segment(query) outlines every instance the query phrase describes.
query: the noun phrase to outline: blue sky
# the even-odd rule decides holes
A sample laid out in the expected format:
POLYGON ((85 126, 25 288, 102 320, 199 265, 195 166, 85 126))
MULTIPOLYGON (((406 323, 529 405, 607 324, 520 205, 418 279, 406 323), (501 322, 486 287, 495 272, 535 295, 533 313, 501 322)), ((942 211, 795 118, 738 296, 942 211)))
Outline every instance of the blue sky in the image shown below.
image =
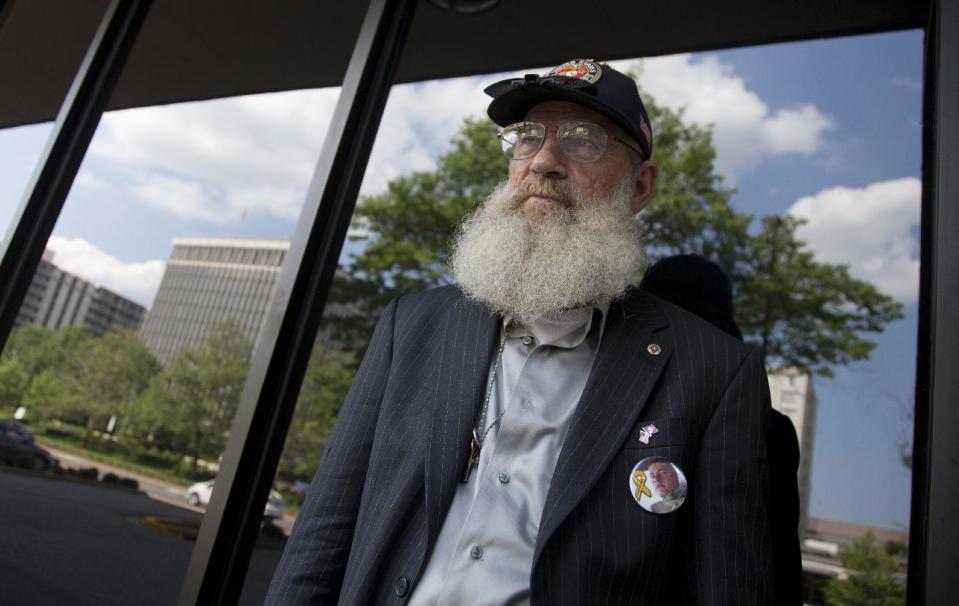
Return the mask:
MULTIPOLYGON (((810 221, 800 234, 824 261, 849 264, 853 274, 870 281, 905 304, 906 318, 888 327, 870 361, 837 370, 835 378, 814 380, 820 406, 814 448, 811 515, 903 529, 908 525, 910 476, 899 460, 898 441, 912 436, 908 411, 913 395, 916 338, 921 111, 922 31, 911 31, 616 63, 640 71, 642 86, 660 103, 685 112, 686 119, 714 127, 718 170, 735 190, 734 206, 755 215, 793 213, 810 221)), ((104 118, 50 243, 58 265, 146 304, 151 303, 174 237, 290 237, 336 98, 337 90, 315 90, 255 96, 109 113, 104 118)), ((393 89, 362 191, 367 194, 381 191, 390 178, 412 171, 432 168, 464 116, 482 114, 486 101, 481 89, 498 75, 399 86, 393 89)), ((49 124, 0 130, 0 226, 8 227, 51 128, 49 124)))

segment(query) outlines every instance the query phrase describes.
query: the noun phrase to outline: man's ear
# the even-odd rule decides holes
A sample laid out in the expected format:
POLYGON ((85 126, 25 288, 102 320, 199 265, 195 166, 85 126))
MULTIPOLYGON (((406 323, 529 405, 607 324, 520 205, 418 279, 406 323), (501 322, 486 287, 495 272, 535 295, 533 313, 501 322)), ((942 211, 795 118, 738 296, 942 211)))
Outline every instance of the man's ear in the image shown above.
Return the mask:
POLYGON ((654 193, 656 181, 658 173, 658 168, 654 160, 648 160, 641 163, 635 170, 634 182, 636 186, 634 195, 631 204, 631 208, 634 214, 639 213, 647 204, 654 193))

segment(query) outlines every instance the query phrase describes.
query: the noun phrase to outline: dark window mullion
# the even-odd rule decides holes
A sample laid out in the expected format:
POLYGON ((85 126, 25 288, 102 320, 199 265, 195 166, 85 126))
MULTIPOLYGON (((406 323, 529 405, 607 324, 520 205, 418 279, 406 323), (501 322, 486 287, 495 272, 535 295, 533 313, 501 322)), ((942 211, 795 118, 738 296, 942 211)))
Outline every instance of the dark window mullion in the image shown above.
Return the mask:
POLYGON ((53 130, 25 193, 10 230, 0 245, 0 327, 0 351, 4 346, 40 261, 44 250, 102 115, 110 98, 151 4, 152 0, 114 0, 109 5, 62 105, 53 130))
POLYGON ((201 526, 179 601, 180 605, 236 603, 240 595, 268 495, 284 445, 285 438, 352 215, 359 190, 400 56, 414 16, 417 0, 372 0, 358 35, 336 107, 277 286, 287 297, 275 297, 269 307, 240 403, 223 456, 217 481, 201 526))

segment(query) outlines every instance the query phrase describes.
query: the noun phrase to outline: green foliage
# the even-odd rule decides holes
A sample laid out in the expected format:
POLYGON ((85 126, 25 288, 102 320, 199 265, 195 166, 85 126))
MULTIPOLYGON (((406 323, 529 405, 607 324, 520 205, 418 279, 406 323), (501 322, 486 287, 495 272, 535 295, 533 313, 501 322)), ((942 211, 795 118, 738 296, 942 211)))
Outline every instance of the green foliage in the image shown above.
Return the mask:
POLYGON ((467 119, 453 140, 453 148, 440 158, 437 170, 400 177, 390 182, 385 193, 364 198, 356 209, 355 224, 369 230, 373 236, 361 255, 355 257, 351 271, 354 278, 374 283, 380 305, 398 294, 420 290, 448 282, 447 261, 451 240, 463 216, 473 210, 507 174, 507 167, 495 135, 496 127, 488 120, 467 119))
POLYGON ((871 532, 841 550, 839 557, 842 564, 849 572, 848 578, 834 577, 828 581, 824 589, 824 593, 829 606, 897 606, 905 604, 906 583, 900 578, 898 554, 902 552, 902 545, 893 543, 883 546, 878 544, 871 532))
MULTIPOLYGON (((730 277, 736 299, 737 321, 747 340, 759 346, 771 367, 795 367, 829 377, 832 367, 866 359, 876 344, 864 335, 881 332, 885 324, 902 317, 902 306, 869 284, 851 277, 846 266, 823 263, 795 236, 799 221, 792 217, 763 217, 755 234, 749 232, 755 217, 736 211, 730 204, 734 191, 725 187, 714 169, 715 153, 710 129, 684 122, 682 113, 658 106, 649 95, 645 95, 656 138, 654 157, 660 169, 656 193, 642 217, 650 262, 675 254, 695 253, 718 263, 730 277)), ((454 140, 453 148, 441 158, 436 171, 418 173, 393 180, 385 193, 364 199, 357 209, 357 223, 371 232, 372 239, 350 268, 353 292, 365 291, 365 317, 374 319, 390 297, 448 283, 447 262, 451 239, 462 216, 471 211, 508 172, 495 135, 495 127, 487 120, 467 119, 454 140)))
POLYGON ((820 263, 794 234, 802 221, 788 215, 783 217, 764 217, 761 231, 750 239, 744 279, 738 283, 736 305, 741 331, 761 348, 768 361, 776 365, 804 368, 822 375, 832 376, 831 368, 867 358, 876 344, 860 335, 872 332, 881 332, 885 324, 902 317, 902 306, 867 283, 850 276, 846 266, 820 263))
POLYGON ((723 186, 721 177, 714 173, 715 150, 710 129, 683 122, 682 112, 674 112, 660 106, 646 93, 646 104, 655 134, 654 158, 659 168, 655 196, 642 215, 647 252, 651 261, 675 254, 696 254, 717 262, 735 283, 741 276, 741 267, 749 240, 748 230, 753 217, 735 211, 729 203, 734 191, 723 186))
POLYGON ((179 352, 168 368, 156 377, 137 403, 132 415, 135 429, 147 442, 191 455, 193 472, 198 472, 198 463, 201 457, 218 458, 224 446, 241 394, 248 371, 251 345, 240 325, 231 319, 214 326, 200 350, 184 349, 179 352))
POLYGON ((90 336, 85 329, 74 327, 64 328, 56 331, 47 328, 32 326, 22 326, 13 331, 0 358, 0 403, 12 408, 22 405, 26 395, 36 378, 46 370, 56 370, 66 365, 71 350, 79 343, 90 336))
POLYGON ((15 358, 2 358, 0 362, 0 408, 7 409, 11 412, 21 405, 24 392, 28 389, 30 382, 30 376, 25 370, 22 362, 15 358))
POLYGON ((354 378, 357 359, 354 353, 343 351, 328 351, 320 346, 314 348, 298 401, 295 413, 285 445, 280 464, 280 476, 289 480, 310 477, 315 469, 328 440, 332 426, 354 378))
POLYGON ((104 427, 111 416, 122 416, 159 370, 159 364, 134 333, 117 331, 98 336, 81 327, 68 327, 55 330, 36 327, 22 327, 12 335, 0 364, 0 393, 7 404, 27 406, 30 415, 42 419, 56 418, 70 420, 86 426, 84 440, 88 438, 95 427, 104 427))

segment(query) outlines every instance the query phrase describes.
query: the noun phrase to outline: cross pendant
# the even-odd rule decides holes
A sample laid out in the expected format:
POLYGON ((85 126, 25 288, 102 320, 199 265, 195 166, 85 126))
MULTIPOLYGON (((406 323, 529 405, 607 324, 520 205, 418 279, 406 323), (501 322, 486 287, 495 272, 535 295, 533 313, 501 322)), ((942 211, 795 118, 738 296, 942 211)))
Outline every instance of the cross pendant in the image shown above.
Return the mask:
POLYGON ((463 483, 468 483, 473 467, 478 465, 480 451, 481 447, 476 429, 474 428, 472 433, 472 437, 470 443, 470 452, 467 461, 465 473, 461 481, 463 483))

